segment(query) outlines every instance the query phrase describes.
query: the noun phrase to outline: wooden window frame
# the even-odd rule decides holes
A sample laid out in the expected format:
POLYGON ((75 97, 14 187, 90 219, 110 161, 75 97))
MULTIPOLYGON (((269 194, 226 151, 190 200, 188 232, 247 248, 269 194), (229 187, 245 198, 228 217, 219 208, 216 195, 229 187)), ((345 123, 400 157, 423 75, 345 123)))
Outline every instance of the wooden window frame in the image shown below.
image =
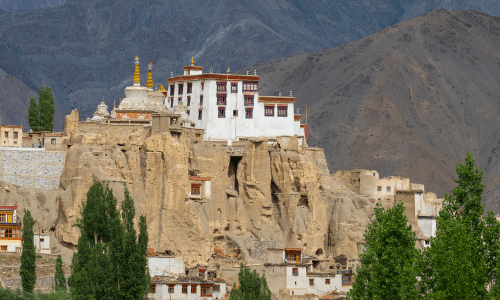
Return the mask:
POLYGON ((203 95, 200 95, 200 106, 203 106, 203 95))
POLYGON ((231 86, 231 93, 237 93, 238 91, 238 83, 233 83, 232 81, 231 86))
POLYGON ((170 91, 169 91, 171 96, 173 96, 175 92, 175 84, 171 84, 170 87, 170 91))
POLYGON ((243 82, 243 92, 257 92, 258 90, 258 82, 243 82))
POLYGON ((298 268, 292 268, 292 275, 294 276, 298 276, 298 268))
POLYGON ((198 111, 198 120, 202 120, 202 115, 203 109, 200 108, 198 111))
POLYGON ((268 117, 274 117, 274 112, 275 106, 267 105, 265 105, 265 116, 268 117), (270 109, 270 111, 267 110, 270 109))
POLYGON ((189 82, 187 84, 187 94, 191 94, 192 92, 192 84, 193 83, 189 82))
POLYGON ((168 288, 168 292, 169 294, 173 294, 175 291, 175 285, 169 285, 168 288))
POLYGON ((227 82, 218 82, 216 83, 217 85, 217 92, 227 92, 227 82))
POLYGON ((224 106, 219 106, 218 109, 218 118, 225 118, 225 111, 226 107, 224 106))
POLYGON ((191 196, 201 196, 201 183, 191 183, 191 196))
POLYGON ((278 105, 278 117, 287 117, 288 107, 289 106, 278 105))
POLYGON ((191 294, 197 294, 197 285, 191 285, 191 294))
POLYGON ((190 106, 191 100, 191 96, 187 96, 187 106, 190 106))
POLYGON ((187 284, 183 284, 182 287, 182 294, 188 294, 188 286, 187 284))
POLYGON ((330 279, 328 278, 326 279, 325 280, 325 285, 330 285, 330 279))
POLYGON ((348 285, 352 285, 352 276, 349 274, 342 274, 342 284, 343 286, 348 285))
POLYGON ((227 105, 227 94, 217 94, 217 105, 227 105))
POLYGON ((212 290, 211 286, 207 286, 203 285, 201 287, 200 293, 200 297, 212 297, 212 290))
POLYGON ((253 119, 253 107, 249 107, 245 108, 245 118, 248 119, 253 119))
POLYGON ((156 284, 151 284, 151 289, 150 293, 156 293, 156 284))
POLYGON ((309 279, 309 284, 310 286, 314 286, 314 279, 309 279))
POLYGON ((254 95, 244 95, 244 106, 254 106, 254 95))
POLYGON ((182 95, 183 93, 183 85, 184 84, 180 83, 178 85, 178 95, 182 95))

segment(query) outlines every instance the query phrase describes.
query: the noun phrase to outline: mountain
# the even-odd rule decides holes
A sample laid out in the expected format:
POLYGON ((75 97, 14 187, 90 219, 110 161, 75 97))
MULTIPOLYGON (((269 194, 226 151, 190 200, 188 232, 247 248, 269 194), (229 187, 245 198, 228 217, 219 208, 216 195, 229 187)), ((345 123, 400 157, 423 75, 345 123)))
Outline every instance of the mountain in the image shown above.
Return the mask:
POLYGON ((261 76, 260 92, 272 95, 292 90, 303 116, 307 105, 308 111, 309 145, 324 148, 330 172, 359 168, 379 170, 381 176, 400 175, 425 185, 426 189, 443 196, 454 187, 455 163, 464 161, 466 152, 472 152, 477 164, 484 172, 485 191, 484 196, 486 209, 499 213, 500 159, 500 18, 473 11, 466 10, 450 12, 443 9, 392 26, 366 38, 343 46, 285 58, 252 66, 241 71, 259 69, 261 76))
MULTIPOLYGON (((0 68, 17 78, 34 91, 43 86, 52 86, 56 103, 66 110, 77 108, 84 117, 90 117, 102 99, 110 106, 124 96, 123 88, 132 83, 133 59, 138 54, 143 64, 141 70, 145 82, 147 62, 153 62, 155 84, 165 83, 172 72, 178 74, 193 55, 197 65, 205 66, 206 71, 213 67, 215 72, 224 72, 228 66, 234 71, 253 64, 265 62, 273 59, 341 45, 360 39, 413 16, 444 6, 448 9, 473 8, 500 16, 500 8, 497 0, 470 1, 466 0, 449 1, 413 0, 374 0, 369 2, 358 0, 348 1, 300 0, 209 0, 205 1, 187 0, 183 2, 154 0, 145 1, 127 0, 46 0, 42 1, 16 0, 0 0, 0 8, 10 10, 22 9, 24 4, 27 9, 10 12, 0 11, 0 68)), ((63 123, 64 115, 57 115, 59 124, 63 123)), ((8 112, 0 111, 0 116, 4 117, 8 112)))
POLYGON ((0 0, 0 9, 7 11, 30 10, 39 9, 49 7, 53 7, 58 6, 64 4, 67 0, 0 0))

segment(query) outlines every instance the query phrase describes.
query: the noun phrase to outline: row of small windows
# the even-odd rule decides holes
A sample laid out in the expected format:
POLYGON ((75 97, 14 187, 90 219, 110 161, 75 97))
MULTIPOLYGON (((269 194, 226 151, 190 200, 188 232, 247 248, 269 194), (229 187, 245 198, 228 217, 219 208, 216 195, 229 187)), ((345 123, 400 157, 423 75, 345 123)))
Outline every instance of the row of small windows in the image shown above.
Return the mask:
MULTIPOLYGON (((287 106, 278 106, 278 117, 286 117, 287 115, 287 106)), ((274 116, 275 114, 274 115, 275 106, 265 106, 265 116, 274 116)), ((248 120, 253 118, 253 107, 248 107, 246 108, 245 109, 245 116, 248 120)), ((219 106, 218 109, 218 117, 221 118, 225 118, 226 116, 225 112, 226 108, 225 106, 219 106)), ((237 110, 233 110, 233 117, 237 117, 238 116, 238 112, 237 110)), ((200 111, 200 118, 198 119, 201 119, 201 108, 200 111)))
MULTIPOLYGON (((378 192, 382 191, 382 186, 377 186, 377 191, 380 191, 378 192)), ((391 187, 386 187, 386 192, 391 192, 391 187)))
MULTIPOLYGON (((258 83, 254 82, 244 82, 243 85, 243 92, 257 92, 258 90, 258 83)), ((227 92, 227 83, 225 82, 217 82, 217 92, 227 92)), ((231 82, 231 92, 233 93, 237 93, 238 91, 238 86, 237 82, 231 82)), ((183 94, 184 90, 184 84, 179 82, 178 87, 178 93, 179 95, 183 94)), ((192 92, 192 83, 187 83, 187 94, 191 94, 192 92)), ((174 94, 175 85, 171 83, 170 88, 170 95, 174 94)), ((201 89, 204 90, 204 82, 201 82, 201 89)))
MULTIPOLYGON (((211 297, 212 293, 212 288, 209 286, 201 286, 201 297, 211 297)), ((182 294, 188 294, 188 285, 182 285, 182 294)), ((195 285, 191 285, 191 294, 197 294, 197 286, 195 285)), ((169 285, 168 292, 169 293, 174 293, 175 291, 175 286, 173 285, 169 285)), ((156 293, 156 284, 152 284, 151 287, 151 293, 156 293)), ((220 290, 219 286, 213 286, 213 291, 215 292, 219 292, 220 290)))

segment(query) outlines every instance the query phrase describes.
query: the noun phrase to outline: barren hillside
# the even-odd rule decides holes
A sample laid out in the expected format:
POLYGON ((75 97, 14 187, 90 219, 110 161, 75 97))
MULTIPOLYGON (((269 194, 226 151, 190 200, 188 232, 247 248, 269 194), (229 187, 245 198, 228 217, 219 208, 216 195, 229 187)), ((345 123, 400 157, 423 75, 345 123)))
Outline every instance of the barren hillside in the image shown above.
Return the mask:
POLYGON ((361 40, 344 46, 276 60, 247 68, 241 71, 258 69, 261 76, 261 92, 268 94, 288 93, 292 89, 302 113, 308 105, 309 144, 324 148, 330 171, 359 168, 379 170, 381 176, 400 175, 425 185, 427 189, 442 195, 452 189, 456 162, 462 162, 467 151, 471 151, 485 174, 485 208, 499 213, 499 187, 500 98, 500 19, 474 11, 455 11, 439 10, 393 26, 361 40))

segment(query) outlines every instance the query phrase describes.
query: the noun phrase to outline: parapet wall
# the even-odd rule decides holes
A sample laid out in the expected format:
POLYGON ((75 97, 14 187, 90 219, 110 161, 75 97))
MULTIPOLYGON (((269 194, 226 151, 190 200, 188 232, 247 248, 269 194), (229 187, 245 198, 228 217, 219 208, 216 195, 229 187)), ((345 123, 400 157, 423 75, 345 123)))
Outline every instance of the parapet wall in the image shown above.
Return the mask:
POLYGON ((64 166, 66 155, 66 151, 45 151, 45 149, 35 148, 0 148, 0 180, 4 181, 8 183, 23 187, 37 188, 42 189, 51 189, 58 188, 60 184, 60 177, 64 166))

